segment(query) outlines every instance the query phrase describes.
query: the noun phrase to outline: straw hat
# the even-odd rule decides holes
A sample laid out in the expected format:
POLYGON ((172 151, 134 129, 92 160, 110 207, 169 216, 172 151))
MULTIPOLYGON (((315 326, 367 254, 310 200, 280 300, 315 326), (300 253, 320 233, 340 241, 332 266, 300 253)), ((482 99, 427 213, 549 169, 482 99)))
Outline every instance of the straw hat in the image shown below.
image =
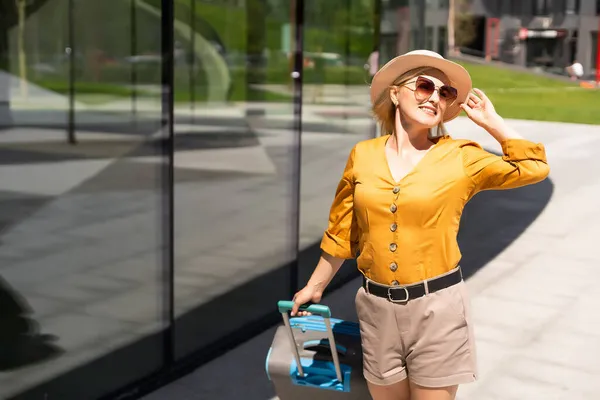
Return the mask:
POLYGON ((443 117, 443 122, 449 121, 457 117, 461 111, 460 104, 466 101, 468 95, 472 88, 472 83, 471 78, 467 70, 457 63, 447 60, 437 53, 429 50, 416 50, 396 57, 384 65, 374 76, 371 83, 370 95, 373 105, 384 89, 385 90, 402 74, 416 68, 423 67, 431 67, 441 71, 450 79, 450 85, 456 88, 458 92, 457 98, 452 105, 448 106, 443 117))

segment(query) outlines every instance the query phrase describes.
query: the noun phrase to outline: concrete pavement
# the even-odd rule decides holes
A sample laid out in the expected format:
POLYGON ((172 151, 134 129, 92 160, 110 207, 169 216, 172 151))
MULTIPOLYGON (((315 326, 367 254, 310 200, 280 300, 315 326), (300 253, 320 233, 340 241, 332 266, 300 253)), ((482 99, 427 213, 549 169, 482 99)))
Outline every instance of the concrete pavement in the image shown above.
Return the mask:
MULTIPOLYGON (((595 239, 600 233, 600 212, 596 206, 600 192, 600 163, 596 155, 596 147, 600 142, 600 127, 523 122, 513 123, 526 137, 546 143, 554 188, 549 204, 522 235, 493 260, 467 281, 471 291, 481 376, 476 384, 462 386, 458 398, 462 400, 523 399, 596 399, 600 390, 600 383, 596 378, 600 373, 600 316, 594 309, 600 299, 597 288, 600 283, 600 259, 595 239)), ((472 136, 485 145, 491 141, 479 132, 472 136)))

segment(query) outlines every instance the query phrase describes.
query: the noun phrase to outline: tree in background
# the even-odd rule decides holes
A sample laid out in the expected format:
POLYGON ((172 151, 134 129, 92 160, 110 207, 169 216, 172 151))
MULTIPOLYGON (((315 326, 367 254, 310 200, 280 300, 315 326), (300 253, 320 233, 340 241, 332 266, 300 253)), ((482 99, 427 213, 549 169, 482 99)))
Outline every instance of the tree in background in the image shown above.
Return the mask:
POLYGON ((24 99, 28 95, 26 59, 25 44, 25 38, 24 38, 26 11, 27 0, 15 0, 17 9, 18 19, 18 57, 19 67, 20 87, 21 95, 24 99))
POLYGON ((447 29, 448 41, 447 39, 448 46, 447 53, 451 56, 456 56, 458 52, 456 47, 455 40, 455 18, 456 2, 459 0, 449 0, 448 16, 447 29))
POLYGON ((472 14, 471 13, 471 0, 449 0, 448 25, 447 31, 448 37, 448 53, 450 56, 454 56, 458 55, 460 47, 469 45, 476 38, 476 24, 472 14))
POLYGON ((305 8, 304 26, 305 40, 305 50, 309 52, 322 45, 324 52, 344 54, 348 51, 352 54, 364 58, 372 51, 374 29, 373 24, 374 0, 310 0, 304 2, 305 8))
MULTIPOLYGON (((24 26, 26 17, 38 10, 48 0, 29 0, 21 2, 20 0, 0 0, 0 126, 9 126, 13 123, 10 111, 10 92, 9 57, 9 30, 18 25, 24 26)), ((19 51, 23 50, 24 44, 21 42, 19 51)), ((21 62, 25 62, 24 57, 21 62)))
POLYGON ((247 36, 247 63, 246 76, 247 94, 251 93, 251 85, 264 84, 266 77, 266 65, 264 56, 264 52, 267 47, 266 40, 266 20, 267 4, 265 0, 247 0, 246 4, 247 8, 246 16, 247 18, 246 24, 247 28, 246 32, 247 36))

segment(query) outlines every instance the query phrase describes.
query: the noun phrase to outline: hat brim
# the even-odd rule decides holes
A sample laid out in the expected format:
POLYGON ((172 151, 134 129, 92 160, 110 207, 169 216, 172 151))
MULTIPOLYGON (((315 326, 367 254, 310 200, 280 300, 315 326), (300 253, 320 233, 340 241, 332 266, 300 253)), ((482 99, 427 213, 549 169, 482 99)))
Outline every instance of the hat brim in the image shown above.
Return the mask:
POLYGON ((441 58, 420 54, 406 54, 394 58, 384 65, 375 75, 372 80, 370 92, 372 105, 377 100, 383 91, 389 88, 397 77, 413 69, 423 67, 429 67, 437 69, 444 73, 450 81, 450 85, 457 89, 458 94, 457 98, 452 104, 447 107, 443 117, 443 122, 447 122, 457 117, 461 111, 460 104, 466 101, 468 95, 472 88, 472 81, 470 75, 466 69, 457 63, 441 58))

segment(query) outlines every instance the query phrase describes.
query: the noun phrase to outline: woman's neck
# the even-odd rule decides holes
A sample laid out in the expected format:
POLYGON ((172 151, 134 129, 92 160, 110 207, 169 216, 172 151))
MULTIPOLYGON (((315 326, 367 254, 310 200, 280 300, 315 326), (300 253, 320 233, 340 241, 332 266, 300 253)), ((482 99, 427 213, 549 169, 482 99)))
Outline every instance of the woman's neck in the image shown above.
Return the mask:
POLYGON ((392 136, 394 140, 390 144, 392 149, 400 153, 426 150, 432 146, 435 143, 429 139, 429 129, 425 128, 415 127, 406 121, 401 121, 398 112, 396 116, 395 130, 392 136))

